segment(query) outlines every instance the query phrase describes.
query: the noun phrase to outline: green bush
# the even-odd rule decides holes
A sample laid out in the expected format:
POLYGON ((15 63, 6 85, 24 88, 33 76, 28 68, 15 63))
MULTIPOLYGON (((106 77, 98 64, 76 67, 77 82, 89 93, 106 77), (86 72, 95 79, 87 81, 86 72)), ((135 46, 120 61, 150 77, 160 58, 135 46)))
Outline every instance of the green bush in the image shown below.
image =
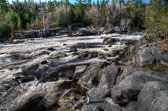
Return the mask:
POLYGON ((11 34, 11 30, 10 25, 4 23, 0 23, 0 39, 2 39, 6 37, 9 37, 11 34))
POLYGON ((66 23, 64 19, 63 18, 63 12, 59 12, 59 13, 56 19, 56 23, 54 24, 56 28, 57 27, 65 27, 66 25, 66 23))
POLYGON ((128 26, 128 30, 130 31, 131 30, 131 26, 128 26))
POLYGON ((154 71, 164 71, 165 69, 165 67, 163 65, 159 64, 158 66, 154 65, 147 64, 145 67, 146 67, 146 69, 154 71))

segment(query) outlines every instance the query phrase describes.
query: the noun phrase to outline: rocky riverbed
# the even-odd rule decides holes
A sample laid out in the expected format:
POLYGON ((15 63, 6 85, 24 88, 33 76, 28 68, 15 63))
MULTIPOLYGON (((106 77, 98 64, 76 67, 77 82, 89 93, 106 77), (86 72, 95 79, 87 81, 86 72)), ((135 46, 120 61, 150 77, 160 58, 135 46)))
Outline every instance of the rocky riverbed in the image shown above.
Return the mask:
POLYGON ((160 48, 159 43, 153 43, 147 44, 147 39, 144 32, 138 32, 140 33, 128 34, 119 34, 115 33, 111 34, 94 35, 88 36, 73 36, 63 35, 47 38, 37 38, 17 39, 12 43, 4 43, 0 44, 0 111, 73 111, 71 110, 80 111, 168 111, 168 68, 167 70, 168 62, 168 51, 160 48))

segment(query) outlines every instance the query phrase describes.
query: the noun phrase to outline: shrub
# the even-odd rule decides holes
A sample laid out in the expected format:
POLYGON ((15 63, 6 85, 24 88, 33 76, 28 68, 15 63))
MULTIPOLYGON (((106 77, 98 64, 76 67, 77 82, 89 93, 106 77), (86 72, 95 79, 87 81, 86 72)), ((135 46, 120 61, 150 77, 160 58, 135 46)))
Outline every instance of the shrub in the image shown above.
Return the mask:
POLYGON ((165 70, 165 66, 164 66, 160 64, 157 65, 159 66, 153 65, 149 65, 149 64, 145 66, 146 68, 146 69, 154 71, 164 71, 165 70))
POLYGON ((4 23, 0 23, 0 38, 3 39, 6 37, 9 37, 11 34, 11 30, 10 25, 4 23))

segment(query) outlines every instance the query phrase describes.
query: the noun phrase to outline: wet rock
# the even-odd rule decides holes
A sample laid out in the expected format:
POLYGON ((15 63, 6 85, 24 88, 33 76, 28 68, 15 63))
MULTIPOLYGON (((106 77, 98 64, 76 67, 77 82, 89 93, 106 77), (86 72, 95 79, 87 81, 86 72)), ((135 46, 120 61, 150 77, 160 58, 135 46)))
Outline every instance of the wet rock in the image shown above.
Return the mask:
POLYGON ((156 81, 152 82, 150 82, 146 83, 144 87, 140 93, 138 97, 137 110, 138 111, 167 111, 168 109, 168 88, 167 84, 166 84, 156 81))
POLYGON ((50 108, 55 106, 47 106, 45 102, 46 100, 41 96, 39 96, 35 97, 37 96, 31 98, 26 102, 28 103, 26 103, 18 109, 15 111, 40 111, 38 110, 43 111, 48 111, 50 109, 52 109, 50 108))
POLYGON ((88 55, 87 59, 96 58, 98 56, 98 52, 90 52, 88 55))
POLYGON ((106 57, 107 56, 103 53, 98 53, 98 57, 101 59, 105 59, 106 57))
POLYGON ((167 78, 166 72, 158 72, 142 70, 142 71, 131 72, 134 73, 126 77, 120 82, 114 86, 111 90, 111 95, 113 98, 114 102, 123 106, 127 105, 130 101, 135 101, 139 98, 137 98, 140 91, 144 86, 146 82, 151 81, 161 81, 167 83, 168 81, 166 78, 167 78))
POLYGON ((40 63, 43 65, 49 63, 47 62, 49 61, 45 60, 40 63))
POLYGON ((102 63, 98 63, 96 64, 92 64, 87 67, 85 72, 83 73, 81 78, 79 79, 78 84, 79 84, 83 87, 87 89, 92 88, 92 87, 97 86, 97 85, 99 81, 99 77, 102 72, 102 68, 103 64, 102 63))
MULTIPOLYGON (((112 55, 113 45, 110 49, 107 45, 102 44, 103 39, 98 36, 72 37, 62 36, 50 38, 32 38, 31 40, 29 37, 47 37, 48 33, 50 36, 65 34, 69 32, 65 30, 66 31, 60 32, 51 32, 44 30, 38 32, 26 32, 21 35, 30 39, 23 39, 19 44, 2 44, 0 47, 0 59, 3 60, 3 57, 11 58, 10 61, 1 62, 1 66, 3 65, 0 70, 0 110, 5 111, 30 110, 51 110, 55 107, 57 107, 53 110, 57 110, 61 109, 66 110, 71 110, 73 106, 77 109, 81 109, 81 107, 86 103, 80 103, 79 99, 83 96, 85 96, 88 89, 95 87, 94 91, 89 92, 90 97, 91 95, 89 104, 86 107, 94 106, 94 109, 87 109, 93 111, 95 110, 120 111, 121 109, 118 104, 117 106, 110 97, 108 90, 106 95, 107 86, 109 89, 116 84, 117 72, 119 72, 117 66, 108 65, 103 63, 110 63, 115 57, 115 62, 118 61, 118 55, 122 55, 124 52, 122 47, 116 48, 114 49, 119 51, 114 52, 112 55), (70 89, 75 89, 79 94, 72 90, 70 89), (57 106, 58 103, 60 106, 58 109, 57 106), (75 100, 73 95, 76 95, 75 100), (106 97, 109 97, 108 101, 106 97), (98 88, 99 84, 101 87, 98 88), (68 96, 67 100, 65 98, 68 96)), ((132 74, 123 74, 121 81, 132 74)), ((130 91, 126 92, 128 96, 130 91)), ((130 38, 134 40, 134 37, 130 38)))
POLYGON ((41 51, 35 56, 47 55, 51 54, 50 53, 49 51, 41 51))
POLYGON ((110 29, 105 31, 104 30, 104 34, 108 34, 115 33, 115 29, 113 28, 110 29))
POLYGON ((79 59, 90 59, 98 57, 98 52, 94 52, 84 51, 83 53, 82 51, 79 55, 79 59))
POLYGON ((72 52, 77 52, 77 49, 75 48, 73 48, 69 51, 72 52))
POLYGON ((107 44, 105 45, 110 44, 114 44, 119 40, 115 38, 104 38, 103 43, 103 44, 107 44))
POLYGON ((104 88, 111 88, 115 85, 117 77, 119 73, 119 67, 116 66, 112 64, 107 66, 104 68, 104 73, 101 78, 99 83, 99 87, 104 88))
POLYGON ((14 38, 30 38, 45 37, 51 37, 61 35, 70 34, 70 32, 68 30, 64 29, 65 30, 55 29, 45 29, 41 30, 34 30, 21 32, 17 33, 14 33, 14 38))
POLYGON ((89 30, 85 28, 82 28, 78 30, 77 35, 82 36, 97 35, 96 34, 96 32, 91 30, 89 30))
POLYGON ((18 81, 19 85, 21 83, 29 82, 37 79, 36 78, 34 75, 30 75, 24 76, 18 75, 20 76, 15 77, 15 80, 18 81))
POLYGON ((11 54, 5 54, 0 56, 0 64, 3 64, 13 62, 17 62, 25 59, 22 55, 15 53, 11 54))
POLYGON ((0 108, 1 110, 6 111, 37 111, 41 110, 43 111, 47 111, 52 108, 56 106, 57 104, 60 93, 63 93, 57 87, 57 83, 53 82, 43 83, 45 84, 38 84, 37 86, 36 82, 32 82, 25 84, 21 84, 20 86, 16 86, 11 89, 6 96, 1 96, 1 99, 3 99, 3 101, 1 101, 0 108), (50 88, 47 87, 50 86, 50 88))
POLYGON ((47 64, 43 65, 36 64, 28 67, 24 69, 22 73, 20 74, 25 75, 34 75, 40 82, 51 81, 57 80, 61 78, 72 78, 74 73, 75 67, 73 66, 63 65, 59 67, 58 66, 57 64, 53 64, 57 62, 58 61, 51 61, 47 64))
POLYGON ((73 79, 77 80, 81 77, 82 73, 86 70, 87 66, 88 65, 82 65, 80 66, 76 66, 75 71, 73 77, 73 79))
POLYGON ((125 30, 122 28, 118 27, 114 27, 110 29, 104 31, 104 35, 105 34, 117 33, 126 32, 126 28, 125 30))
MULTIPOLYGON (((101 48, 102 46, 101 40, 100 42, 87 42, 89 43, 84 42, 78 43, 71 46, 70 45, 70 49, 75 49, 73 48, 80 49, 85 49, 90 48, 88 49, 95 48, 101 48)), ((87 49, 86 51, 88 51, 87 49)), ((89 38, 88 37, 88 39, 89 39, 89 38)))
POLYGON ((122 27, 120 28, 122 32, 128 32, 128 28, 126 27, 122 27))
MULTIPOLYGON (((56 87, 60 88, 59 89, 59 91, 63 91, 61 95, 62 95, 65 90, 70 90, 70 89, 72 85, 72 80, 68 80, 64 79, 66 80, 58 80, 57 83, 56 87)), ((76 89, 72 90, 71 94, 74 90, 74 93, 76 90, 75 90, 76 89)))
POLYGON ((37 69, 38 69, 40 65, 38 64, 33 64, 35 65, 28 66, 25 68, 23 70, 21 74, 22 75, 26 76, 31 75, 35 76, 37 78, 39 77, 35 75, 37 74, 35 74, 37 69))
POLYGON ((51 47, 46 50, 52 51, 55 51, 55 49, 51 47))
POLYGON ((116 33, 120 33, 121 32, 121 28, 119 27, 114 27, 113 29, 116 33))
POLYGON ((67 56, 67 54, 65 53, 59 53, 55 55, 54 54, 52 58, 57 59, 62 58, 67 56))
POLYGON ((79 56, 79 59, 86 59, 88 57, 89 53, 88 51, 84 51, 86 52, 81 52, 79 56))
POLYGON ((17 87, 19 87, 20 82, 19 82, 14 79, 12 80, 11 78, 10 80, 6 80, 5 82, 5 80, 1 80, 0 89, 0 110, 1 108, 1 104, 6 103, 4 102, 9 102, 5 99, 7 99, 6 96, 7 98, 10 94, 11 98, 16 98, 14 97, 18 95, 17 92, 18 94, 17 87))

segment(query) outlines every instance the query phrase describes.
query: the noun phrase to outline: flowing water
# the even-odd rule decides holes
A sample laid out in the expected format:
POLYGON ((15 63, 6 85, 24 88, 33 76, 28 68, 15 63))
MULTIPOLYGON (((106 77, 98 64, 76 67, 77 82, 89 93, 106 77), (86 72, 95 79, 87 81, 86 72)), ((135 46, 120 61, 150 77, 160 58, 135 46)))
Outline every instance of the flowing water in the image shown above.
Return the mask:
POLYGON ((17 106, 24 104, 26 100, 34 95, 43 94, 45 93, 45 99, 52 102, 52 98, 55 96, 53 92, 56 90, 56 86, 57 82, 50 81, 43 83, 39 83, 37 79, 30 82, 21 83, 19 86, 15 80, 17 75, 21 73, 27 67, 31 66, 35 64, 47 64, 47 62, 56 61, 53 65, 55 70, 59 67, 62 67, 66 65, 73 65, 77 66, 77 65, 93 63, 100 62, 105 62, 108 58, 112 59, 117 57, 117 55, 112 57, 111 56, 103 58, 99 56, 92 57, 85 59, 79 59, 79 55, 83 53, 89 52, 93 54, 95 53, 99 55, 103 54, 106 55, 111 54, 115 50, 122 50, 127 46, 125 42, 119 42, 122 41, 138 41, 144 37, 145 33, 141 33, 134 35, 126 35, 114 34, 94 36, 83 36, 75 37, 61 36, 46 38, 40 38, 16 40, 14 41, 18 43, 4 44, 0 44, 0 101, 0 110, 12 110, 17 109, 17 106), (110 46, 103 43, 103 39, 108 37, 118 39, 119 41, 110 46), (48 89, 50 86, 50 90, 48 89))

